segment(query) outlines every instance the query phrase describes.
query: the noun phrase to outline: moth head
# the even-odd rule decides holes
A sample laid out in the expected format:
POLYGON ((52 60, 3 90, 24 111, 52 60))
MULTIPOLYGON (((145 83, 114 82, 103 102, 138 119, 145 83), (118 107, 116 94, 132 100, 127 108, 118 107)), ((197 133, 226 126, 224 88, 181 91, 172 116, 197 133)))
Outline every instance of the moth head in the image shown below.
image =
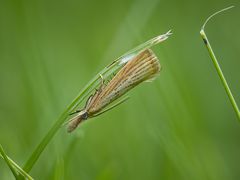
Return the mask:
POLYGON ((70 132, 71 132, 77 128, 80 123, 84 120, 88 119, 89 115, 88 117, 88 112, 85 110, 81 110, 83 111, 78 112, 76 116, 71 119, 68 124, 67 131, 70 132))
POLYGON ((85 110, 81 110, 83 111, 80 111, 78 115, 76 116, 78 116, 83 120, 84 120, 88 119, 89 115, 88 117, 88 112, 85 110))

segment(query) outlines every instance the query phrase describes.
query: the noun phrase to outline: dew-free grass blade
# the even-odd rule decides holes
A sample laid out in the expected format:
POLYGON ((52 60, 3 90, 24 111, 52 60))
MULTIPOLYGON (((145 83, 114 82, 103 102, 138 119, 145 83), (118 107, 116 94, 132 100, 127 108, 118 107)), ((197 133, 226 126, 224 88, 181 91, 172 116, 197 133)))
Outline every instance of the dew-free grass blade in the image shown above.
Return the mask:
POLYGON ((20 177, 24 177, 24 179, 33 180, 33 178, 28 174, 18 165, 11 159, 6 155, 0 143, 0 157, 3 158, 9 167, 13 174, 16 179, 20 179, 20 177), (22 176, 19 176, 20 175, 22 176))
POLYGON ((158 59, 151 49, 145 49, 133 58, 129 58, 126 63, 110 81, 106 85, 102 76, 102 83, 100 87, 94 94, 89 97, 83 110, 82 110, 69 122, 68 127, 68 132, 72 132, 78 126, 80 122, 87 119, 103 113, 105 107, 106 107, 126 93, 133 88, 142 82, 151 80, 155 78, 159 74, 161 67, 158 59))
POLYGON ((238 118, 239 123, 240 121, 240 111, 237 103, 233 95, 226 79, 221 68, 214 52, 209 41, 207 36, 205 32, 205 27, 208 22, 215 16, 221 13, 234 7, 235 6, 232 6, 228 7, 216 12, 207 18, 207 19, 203 25, 201 29, 200 34, 207 49, 214 65, 216 70, 217 70, 218 75, 220 78, 230 101, 236 114, 238 118))
MULTIPOLYGON (((37 146, 28 159, 25 164, 23 168, 26 172, 29 172, 35 164, 36 162, 39 158, 41 154, 57 132, 62 126, 69 116, 69 113, 74 111, 82 101, 91 89, 95 88, 98 84, 100 77, 97 75, 91 79, 73 100, 64 110, 56 121, 37 146)), ((145 42, 141 44, 135 48, 129 51, 114 61, 108 66, 101 70, 98 74, 101 74, 105 76, 108 76, 108 74, 111 74, 120 68, 125 64, 119 63, 122 62, 127 57, 133 57, 141 51, 145 49, 151 48, 153 46, 165 40, 172 34, 170 30, 168 32, 162 35, 160 35, 145 42)))

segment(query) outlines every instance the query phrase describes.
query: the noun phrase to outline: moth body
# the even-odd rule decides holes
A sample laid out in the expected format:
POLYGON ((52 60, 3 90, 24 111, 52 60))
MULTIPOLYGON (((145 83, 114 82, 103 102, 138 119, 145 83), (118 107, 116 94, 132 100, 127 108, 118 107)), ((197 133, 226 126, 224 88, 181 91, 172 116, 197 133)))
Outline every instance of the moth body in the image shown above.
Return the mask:
POLYGON ((145 49, 135 56, 130 59, 106 85, 102 82, 100 87, 94 94, 90 96, 86 104, 84 109, 79 112, 68 124, 68 132, 73 131, 82 121, 95 116, 106 108, 111 103, 142 82, 152 80, 160 73, 161 67, 158 59, 154 53, 149 49, 145 49))

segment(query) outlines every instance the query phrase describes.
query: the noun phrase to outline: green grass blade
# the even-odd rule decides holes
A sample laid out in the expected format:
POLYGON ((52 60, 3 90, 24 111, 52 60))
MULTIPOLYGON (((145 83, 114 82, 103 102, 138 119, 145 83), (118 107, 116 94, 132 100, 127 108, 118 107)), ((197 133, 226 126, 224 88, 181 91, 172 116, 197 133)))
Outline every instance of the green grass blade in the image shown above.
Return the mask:
POLYGON ((1 145, 0 146, 0 152, 3 158, 8 166, 12 172, 12 173, 16 179, 18 176, 18 175, 11 163, 8 159, 8 158, 3 149, 1 145))
POLYGON ((226 79, 223 73, 216 57, 214 52, 206 35, 204 30, 207 23, 211 18, 218 14, 222 12, 230 9, 234 7, 235 6, 230 6, 230 7, 223 9, 213 14, 206 20, 201 29, 200 34, 208 51, 213 63, 215 68, 216 68, 218 75, 219 76, 227 94, 230 101, 235 111, 239 121, 240 123, 240 112, 238 106, 232 93, 230 89, 226 79))
MULTIPOLYGON (((53 126, 48 132, 39 144, 26 163, 23 169, 27 172, 29 172, 32 168, 35 163, 45 148, 51 140, 58 130, 62 125, 69 115, 69 112, 73 111, 77 106, 83 99, 84 98, 84 94, 87 93, 94 85, 95 87, 98 85, 95 85, 98 80, 99 80, 99 76, 97 75, 87 84, 79 94, 72 102, 64 111, 56 122, 53 126)), ((110 66, 107 68, 106 68, 99 73, 104 74, 105 74, 111 70, 117 65, 118 65, 116 61, 115 63, 110 66)))
POLYGON ((28 174, 19 166, 11 159, 7 156, 3 149, 1 145, 0 146, 0 157, 3 158, 9 167, 13 174, 16 179, 19 179, 19 177, 18 173, 24 177, 26 179, 33 180, 33 178, 28 174))
POLYGON ((134 56, 144 49, 149 48, 165 40, 171 35, 171 31, 168 31, 168 32, 162 35, 160 35, 140 45, 126 53, 106 67, 101 71, 87 84, 73 101, 67 107, 62 113, 61 115, 52 127, 47 133, 42 140, 38 145, 29 158, 25 164, 23 169, 27 172, 29 172, 32 168, 45 148, 57 132, 62 126, 63 124, 69 116, 69 113, 74 111, 75 108, 81 103, 84 98, 89 92, 90 91, 98 86, 100 79, 99 73, 100 74, 107 77, 118 70, 125 63, 123 63, 125 58, 133 57, 134 56))

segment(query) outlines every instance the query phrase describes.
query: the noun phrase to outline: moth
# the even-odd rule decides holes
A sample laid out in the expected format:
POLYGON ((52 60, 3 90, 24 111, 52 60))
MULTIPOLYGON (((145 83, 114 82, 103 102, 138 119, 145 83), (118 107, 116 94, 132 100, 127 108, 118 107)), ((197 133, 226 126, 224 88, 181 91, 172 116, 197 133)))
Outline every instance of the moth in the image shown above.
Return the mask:
POLYGON ((151 49, 144 49, 135 56, 130 58, 127 62, 117 73, 106 85, 102 76, 102 82, 99 88, 95 92, 95 93, 90 96, 87 101, 84 108, 81 110, 76 111, 76 116, 71 119, 68 124, 68 129, 67 127, 68 132, 71 132, 78 127, 79 124, 83 121, 96 116, 103 113, 105 108, 113 102, 122 96, 130 90, 141 83, 147 81, 152 81, 159 73, 161 69, 161 66, 158 59, 151 49))

